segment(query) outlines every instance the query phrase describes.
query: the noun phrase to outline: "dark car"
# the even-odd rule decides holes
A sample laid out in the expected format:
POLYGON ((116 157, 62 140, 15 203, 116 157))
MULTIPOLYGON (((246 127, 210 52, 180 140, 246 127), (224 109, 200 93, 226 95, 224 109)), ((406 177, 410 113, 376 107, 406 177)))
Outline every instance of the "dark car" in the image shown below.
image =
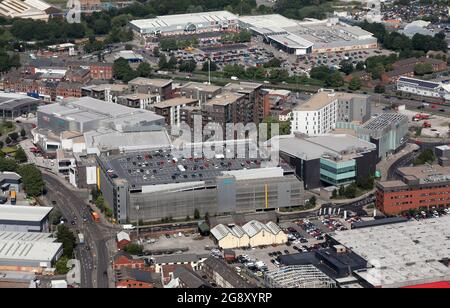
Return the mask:
POLYGON ((439 109, 440 112, 445 112, 447 110, 443 109, 439 109))
POLYGON ((286 254, 288 254, 291 253, 287 250, 284 250, 285 255, 286 254))

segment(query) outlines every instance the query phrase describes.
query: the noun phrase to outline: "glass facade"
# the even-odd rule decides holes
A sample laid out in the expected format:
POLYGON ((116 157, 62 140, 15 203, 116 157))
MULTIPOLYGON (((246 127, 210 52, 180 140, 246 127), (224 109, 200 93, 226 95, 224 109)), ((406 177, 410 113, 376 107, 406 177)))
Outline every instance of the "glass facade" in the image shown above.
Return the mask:
POLYGON ((356 161, 352 159, 347 161, 337 162, 322 158, 320 160, 320 179, 324 182, 333 185, 338 185, 336 186, 347 184, 355 181, 356 175, 356 161))

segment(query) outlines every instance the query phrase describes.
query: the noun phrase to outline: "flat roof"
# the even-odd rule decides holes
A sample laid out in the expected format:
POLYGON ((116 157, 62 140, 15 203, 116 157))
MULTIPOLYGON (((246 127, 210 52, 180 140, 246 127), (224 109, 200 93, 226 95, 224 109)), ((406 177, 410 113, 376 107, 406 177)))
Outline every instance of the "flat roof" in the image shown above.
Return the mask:
POLYGON ((315 94, 308 100, 303 104, 302 104, 294 109, 296 111, 316 111, 321 109, 325 107, 335 101, 338 100, 338 95, 337 97, 336 92, 324 91, 322 91, 315 94))
POLYGON ((400 77, 398 81, 396 82, 404 82, 412 84, 416 86, 430 89, 434 89, 439 88, 441 84, 436 82, 425 81, 420 79, 411 78, 405 77, 400 77))
POLYGON ((167 86, 171 84, 173 81, 169 79, 154 79, 139 77, 136 78, 128 82, 128 84, 135 85, 145 85, 157 87, 161 87, 162 88, 167 86))
POLYGON ((186 105, 191 105, 197 103, 198 103, 198 99, 195 99, 183 97, 178 97, 174 98, 162 101, 158 103, 153 104, 153 107, 158 108, 166 108, 179 106, 186 105))
POLYGON ((40 241, 49 242, 53 242, 57 239, 56 238, 52 238, 52 234, 50 233, 27 232, 4 231, 0 231, 0 241, 12 241, 33 242, 42 242, 40 241))
POLYGON ((36 222, 40 222, 50 213, 53 208, 51 207, 27 206, 8 205, 0 205, 0 221, 9 221, 36 222))
POLYGON ((363 124, 362 128, 373 131, 379 131, 387 128, 397 124, 398 123, 408 121, 408 117, 406 115, 397 113, 383 113, 381 114, 375 118, 371 119, 364 124, 363 124))
POLYGON ((207 101, 205 105, 215 106, 213 105, 221 106, 225 106, 233 103, 244 97, 244 94, 240 94, 231 92, 224 92, 207 101))
POLYGON ((220 91, 222 88, 222 87, 210 84, 206 84, 197 82, 189 82, 180 87, 182 88, 180 89, 192 89, 201 91, 212 92, 220 91))
POLYGON ((439 182, 450 181, 450 166, 430 165, 421 165, 423 166, 406 167, 398 168, 398 172, 400 173, 402 177, 412 177, 419 180, 421 184, 439 182))
POLYGON ((333 238, 365 259, 368 260, 373 269, 357 272, 358 275, 373 285, 378 287, 402 287, 427 282, 450 281, 450 268, 439 261, 449 259, 450 253, 450 243, 448 239, 450 232, 450 215, 442 217, 417 221, 413 220, 407 222, 345 231, 337 231, 333 238))
POLYGON ((360 156, 363 153, 374 150, 376 149, 376 145, 350 135, 328 134, 312 137, 305 137, 297 136, 281 137, 277 138, 278 140, 280 151, 295 157, 298 157, 304 160, 309 160, 318 159, 325 156, 334 157, 339 160, 342 159, 349 159, 360 156))
POLYGON ((36 242, 26 241, 10 241, 0 240, 0 260, 29 261, 52 261, 58 253, 62 248, 62 243, 58 243, 41 241, 36 242))

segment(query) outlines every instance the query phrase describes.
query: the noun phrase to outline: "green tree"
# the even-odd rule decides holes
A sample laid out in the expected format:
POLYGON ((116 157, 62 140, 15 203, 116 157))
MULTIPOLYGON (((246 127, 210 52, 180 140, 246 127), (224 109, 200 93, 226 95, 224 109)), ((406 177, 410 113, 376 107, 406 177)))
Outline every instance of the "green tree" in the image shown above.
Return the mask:
POLYGON ((9 143, 10 145, 12 141, 10 137, 8 137, 10 136, 6 137, 5 142, 8 146, 9 143))
POLYGON ((354 68, 352 62, 349 60, 344 60, 339 63, 340 68, 340 72, 341 71, 347 75, 348 75, 353 72, 354 68))
POLYGON ((385 88, 384 85, 380 84, 377 84, 374 89, 375 94, 376 93, 379 93, 380 94, 385 92, 385 88))
POLYGON ((141 62, 137 68, 137 72, 140 77, 150 77, 152 72, 152 69, 150 64, 146 62, 141 62))
POLYGON ((264 67, 269 68, 273 68, 273 67, 277 68, 281 67, 281 60, 275 57, 273 58, 264 64, 264 67))
POLYGON ((123 58, 118 58, 120 59, 115 60, 113 64, 113 74, 116 79, 123 80, 130 77, 133 73, 133 71, 128 62, 128 61, 123 58))
POLYGON ((345 190, 344 196, 349 199, 352 199, 356 197, 357 189, 353 183, 349 185, 348 185, 345 190))
POLYGON ((105 208, 105 200, 103 196, 101 195, 99 195, 95 201, 95 204, 98 209, 100 209, 101 212, 104 212, 105 208))
POLYGON ((45 185, 43 180, 41 171, 34 165, 29 164, 18 167, 18 173, 21 175, 24 187, 24 189, 28 195, 33 197, 40 196, 43 192, 45 185))
POLYGON ((167 68, 170 69, 175 69, 178 61, 177 62, 177 58, 173 55, 169 58, 169 61, 167 63, 167 68))
POLYGON ((68 258, 72 258, 73 256, 73 252, 76 245, 76 238, 72 231, 66 226, 64 225, 58 225, 57 230, 57 242, 62 243, 63 249, 63 256, 64 256, 68 258))
POLYGON ((210 61, 210 65, 208 62, 209 61, 204 61, 202 67, 202 71, 208 72, 209 68, 211 72, 212 71, 217 71, 218 67, 216 63, 214 61, 210 61))
POLYGON ((317 198, 315 196, 311 196, 308 201, 310 205, 315 206, 317 202, 317 198))
POLYGON ((23 138, 26 137, 26 133, 25 129, 22 128, 20 132, 20 136, 23 138))
POLYGON ((137 255, 142 254, 143 250, 143 246, 134 243, 130 243, 124 247, 124 251, 132 255, 137 255))
POLYGON ((337 198, 338 194, 338 192, 335 188, 332 192, 332 197, 330 198, 334 199, 337 198))
POLYGON ((200 213, 198 209, 196 208, 194 212, 194 219, 198 220, 199 218, 200 220, 200 213))
POLYGON ((55 265, 56 271, 58 275, 66 275, 69 271, 70 270, 67 265, 69 260, 70 259, 65 256, 59 258, 55 265))
POLYGON ((62 213, 59 210, 55 209, 54 209, 50 212, 49 219, 52 225, 59 225, 63 216, 62 217, 62 213))
POLYGON ((191 72, 195 71, 197 65, 195 60, 189 60, 187 61, 182 61, 179 66, 179 71, 182 72, 191 72))
POLYGON ((362 84, 361 85, 361 80, 359 78, 355 77, 353 77, 349 83, 348 89, 349 88, 351 90, 355 91, 360 89, 362 84))
POLYGON ((431 63, 419 63, 414 66, 414 71, 415 75, 423 76, 423 75, 432 73, 433 71, 433 67, 431 63))
POLYGON ((160 55, 160 51, 159 47, 155 47, 153 50, 153 56, 155 57, 159 57, 160 55))
POLYGON ((14 157, 17 162, 22 163, 27 162, 28 159, 27 158, 25 151, 20 147, 19 146, 16 152, 14 157))
POLYGON ((161 54, 159 57, 159 60, 158 65, 159 69, 164 69, 168 68, 168 64, 166 55, 165 54, 161 54))
POLYGON ((4 147, 4 142, 2 141, 0 141, 0 149, 4 147))
POLYGON ((7 158, 0 158, 0 172, 5 172, 5 171, 9 172, 13 172, 17 171, 18 167, 18 166, 15 160, 7 158))
POLYGON ((18 138, 19 138, 19 134, 17 132, 13 132, 8 135, 11 139, 12 140, 15 142, 17 142, 18 138))

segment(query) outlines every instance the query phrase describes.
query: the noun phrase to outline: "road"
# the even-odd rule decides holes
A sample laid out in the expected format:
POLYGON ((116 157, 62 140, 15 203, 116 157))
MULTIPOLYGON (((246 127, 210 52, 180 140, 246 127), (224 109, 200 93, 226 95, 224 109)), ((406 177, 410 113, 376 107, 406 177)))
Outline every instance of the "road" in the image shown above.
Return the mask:
POLYGON ((396 160, 389 168, 387 174, 387 180, 394 180, 398 179, 398 177, 397 172, 398 168, 405 167, 411 165, 414 160, 416 159, 419 154, 418 152, 410 152, 396 160))
POLYGON ((106 245, 106 241, 110 239, 113 233, 105 226, 100 225, 92 220, 91 216, 88 210, 88 206, 85 202, 85 200, 63 184, 54 176, 44 172, 43 176, 47 189, 47 199, 57 202, 53 206, 60 210, 63 215, 68 221, 71 228, 78 230, 84 234, 86 244, 77 246, 76 254, 81 263, 81 282, 83 288, 108 288, 109 284, 108 274, 108 270, 110 258, 106 245), (76 221, 76 225, 71 227, 70 223, 72 220, 76 221), (87 245, 93 247, 88 251, 85 246, 87 245), (83 216, 88 220, 83 223, 83 216))

